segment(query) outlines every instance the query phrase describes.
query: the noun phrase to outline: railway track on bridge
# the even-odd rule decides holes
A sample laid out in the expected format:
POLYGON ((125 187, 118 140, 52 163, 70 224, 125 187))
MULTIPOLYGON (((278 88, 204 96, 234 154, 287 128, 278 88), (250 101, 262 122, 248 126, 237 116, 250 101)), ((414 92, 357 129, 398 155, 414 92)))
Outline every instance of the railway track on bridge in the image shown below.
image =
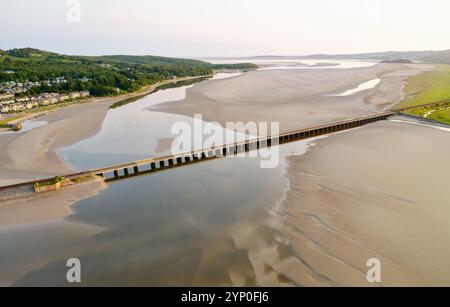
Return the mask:
MULTIPOLYGON (((315 137, 326 134, 347 130, 385 119, 395 114, 395 112, 388 112, 326 124, 310 128, 303 129, 257 138, 250 138, 247 140, 230 144, 226 144, 210 148, 206 148, 178 154, 158 157, 153 157, 132 162, 114 165, 108 167, 92 169, 75 173, 61 174, 60 176, 71 180, 89 175, 94 175, 103 177, 107 182, 165 170, 207 160, 236 155, 240 153, 270 147, 276 145, 315 137)), ((51 177, 0 187, 0 191, 24 187, 28 186, 32 186, 37 183, 41 184, 52 181, 55 177, 51 177)))

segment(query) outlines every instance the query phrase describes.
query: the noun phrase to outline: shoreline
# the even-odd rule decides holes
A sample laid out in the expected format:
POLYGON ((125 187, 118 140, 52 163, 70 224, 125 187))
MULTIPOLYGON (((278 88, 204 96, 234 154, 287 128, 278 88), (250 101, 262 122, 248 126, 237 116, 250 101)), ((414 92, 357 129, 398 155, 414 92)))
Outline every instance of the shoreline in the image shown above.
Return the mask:
POLYGON ((3 230, 18 227, 36 225, 60 219, 71 214, 72 212, 71 206, 84 199, 98 195, 103 190, 107 188, 107 184, 100 178, 95 178, 88 181, 64 188, 64 189, 54 193, 51 192, 42 194, 37 194, 30 188, 17 189, 8 193, 0 193, 0 230, 3 230))
POLYGON ((43 121, 47 121, 46 125, 21 133, 4 135, 0 135, 0 147, 4 148, 0 156, 0 185, 6 185, 31 180, 42 177, 51 177, 73 171, 56 152, 57 149, 71 145, 79 141, 90 137, 100 130, 104 118, 110 106, 116 103, 130 99, 138 98, 152 93, 160 86, 172 83, 200 78, 206 76, 196 76, 162 81, 135 92, 113 97, 92 98, 84 102, 71 104, 63 107, 25 115, 28 120, 38 118, 43 121))
POLYGON ((306 286, 321 283, 338 286, 368 286, 366 278, 366 261, 371 258, 381 259, 383 271, 381 285, 388 286, 410 285, 415 286, 448 284, 450 267, 441 261, 450 254, 450 248, 438 237, 449 231, 447 210, 445 201, 450 195, 445 189, 445 183, 450 178, 443 168, 450 146, 444 142, 450 131, 442 131, 436 128, 398 122, 394 120, 377 123, 340 133, 316 142, 316 146, 302 155, 293 155, 288 158, 287 176, 291 187, 281 208, 282 212, 283 231, 299 260, 297 264, 304 268, 303 279, 299 283, 306 286), (440 147, 439 154, 430 153, 428 147, 434 145, 440 147), (415 164, 418 155, 430 163, 419 165, 415 164), (428 259, 433 259, 433 267, 426 267, 428 259), (425 253, 419 251, 424 245, 428 246, 425 253), (410 142, 412 136, 417 142, 410 142), (403 178, 409 178, 406 184, 403 178), (413 157, 410 152, 416 153, 413 157))
POLYGON ((281 132, 303 128, 384 111, 389 109, 401 101, 404 97, 403 88, 407 78, 427 70, 434 69, 433 65, 411 64, 378 64, 370 67, 344 69, 304 70, 268 70, 252 71, 237 77, 199 85, 187 90, 186 98, 181 101, 172 101, 152 106, 149 110, 192 117, 197 113, 201 113, 204 120, 218 122, 223 125, 227 122, 279 122, 281 132), (375 88, 364 90, 349 96, 333 96, 358 86, 377 77, 382 80, 375 88))
MULTIPOLYGON (((117 102, 150 94, 156 90, 159 86, 185 80, 201 78, 205 76, 198 76, 174 80, 168 80, 151 85, 139 91, 119 96, 104 98, 94 98, 87 102, 80 103, 32 114, 32 117, 47 121, 47 125, 19 134, 0 135, 0 147, 4 150, 0 155, 0 186, 9 185, 38 178, 56 176, 73 171, 70 167, 55 151, 59 148, 68 146, 93 135, 99 131, 110 106, 117 102)), ((36 194, 28 189, 17 189, 10 192, 0 193, 0 229, 25 226, 47 222, 63 218, 71 213, 70 207, 81 200, 95 195, 107 188, 107 184, 100 180, 92 180, 54 192, 36 194)))
MULTIPOLYGON (((4 152, 0 157, 0 171, 2 178, 0 178, 0 185, 12 184, 19 181, 26 181, 44 177, 50 177, 63 174, 72 170, 55 151, 59 148, 68 146, 93 135, 101 129, 102 123, 110 106, 117 102, 150 94, 158 87, 162 85, 184 80, 200 78, 205 76, 198 76, 181 79, 164 81, 150 86, 143 90, 111 98, 100 98, 79 104, 70 105, 66 107, 48 111, 43 114, 39 114, 40 119, 48 122, 45 126, 39 127, 21 134, 0 136, 0 147, 4 147, 4 152)), ((372 78, 374 73, 378 75, 387 69, 382 64, 380 67, 339 71, 339 73, 346 73, 350 75, 346 83, 348 87, 353 87, 361 81, 372 78), (367 70, 371 71, 368 75, 367 70)), ((187 96, 194 90, 204 90, 206 85, 213 88, 218 84, 226 88, 226 82, 241 82, 242 78, 259 73, 253 71, 236 77, 204 83, 187 90, 187 96)), ((366 111, 366 106, 362 101, 362 97, 366 97, 367 92, 355 95, 361 107, 366 111)), ((279 77, 280 71, 262 71, 270 76, 279 77)), ((403 65, 389 66, 389 69, 395 71, 406 66, 403 65)), ((281 74, 287 74, 289 78, 295 76, 297 72, 290 72, 282 71, 281 74)), ((329 92, 329 88, 320 87, 319 91, 321 95, 329 92)), ((240 103, 241 108, 252 107, 252 103, 245 103, 240 103)), ((326 75, 330 73, 323 70, 312 74, 316 76, 322 74, 326 75)), ((165 103, 150 109, 158 111, 167 104, 165 103)), ((185 104, 179 102, 169 102, 168 104, 174 103, 183 109, 185 104)), ((288 112, 292 103, 282 102, 282 106, 288 106, 288 112)), ((310 88, 305 88, 301 90, 309 94, 310 88)), ((340 91, 344 89, 341 84, 335 91, 340 91)), ((207 115, 205 120, 217 120, 216 116, 209 119, 207 115)), ((298 125, 298 117, 293 124, 298 125)), ((80 200, 73 198, 72 203, 80 200)), ((93 187, 91 191, 93 193, 97 190, 93 187)), ((64 190, 57 193, 64 193, 64 190)), ((290 82, 288 78, 285 82, 290 82)), ((191 107, 191 111, 196 109, 191 107)))

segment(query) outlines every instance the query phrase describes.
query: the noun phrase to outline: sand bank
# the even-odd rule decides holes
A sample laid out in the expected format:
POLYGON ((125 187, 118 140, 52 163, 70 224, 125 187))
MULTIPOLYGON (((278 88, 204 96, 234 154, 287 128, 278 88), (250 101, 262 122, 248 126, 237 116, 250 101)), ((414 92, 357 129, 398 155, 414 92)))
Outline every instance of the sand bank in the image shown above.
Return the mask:
MULTIPOLYGON (((93 135, 100 130, 104 118, 110 106, 120 101, 151 93, 156 87, 175 81, 169 80, 148 87, 141 91, 110 98, 94 98, 82 103, 52 110, 28 114, 26 118, 39 117, 40 122, 45 120, 48 124, 23 133, 0 135, 0 186, 45 177, 60 175, 72 172, 71 168, 63 162, 56 153, 57 148, 68 146, 93 135)), ((187 80, 192 78, 181 78, 177 81, 187 80)))
POLYGON ((428 69, 433 69, 430 65, 407 64, 379 64, 370 67, 347 69, 293 70, 268 70, 252 71, 238 77, 207 82, 188 89, 186 98, 182 101, 162 103, 150 109, 164 112, 192 116, 196 113, 201 113, 205 121, 217 121, 223 124, 228 121, 253 121, 280 122, 281 131, 297 129, 368 114, 386 109, 399 102, 403 92, 403 83, 407 77, 428 69), (363 83, 377 78, 381 79, 381 83, 374 89, 359 92, 353 95, 344 97, 334 96, 347 90, 354 88, 363 83))
POLYGON ((5 191, 0 194, 0 229, 5 228, 41 223, 61 218, 71 213, 70 206, 76 202, 85 198, 94 196, 103 189, 106 189, 106 184, 99 177, 89 181, 65 188, 57 192, 49 192, 40 194, 36 194, 31 188, 23 188, 15 190, 5 191))
MULTIPOLYGON (((110 106, 117 102, 150 93, 158 86, 174 81, 166 81, 148 87, 142 91, 110 98, 93 98, 83 103, 70 105, 66 107, 26 115, 27 119, 39 117, 39 121, 47 121, 46 125, 21 133, 0 135, 0 186, 9 185, 25 181, 65 174, 74 172, 56 153, 56 149, 70 145, 95 134, 100 130, 104 118, 110 106)), ((93 182, 88 182, 64 189, 55 193, 50 192, 40 195, 34 194, 29 187, 0 194, 0 228, 45 222, 63 217, 70 213, 69 206, 82 199, 95 195, 107 185, 101 181, 97 180, 93 182)))
POLYGON ((450 191, 448 187, 450 176, 447 165, 450 152, 449 132, 424 126, 397 122, 384 121, 350 131, 334 135, 319 141, 306 155, 289 157, 289 166, 287 172, 291 185, 283 205, 283 221, 285 234, 296 254, 295 259, 289 259, 292 264, 289 276, 300 285, 312 285, 321 284, 347 286, 367 286, 366 275, 367 270, 366 263, 369 258, 380 258, 382 265, 382 285, 389 286, 450 285, 450 246, 446 240, 450 235, 450 191))

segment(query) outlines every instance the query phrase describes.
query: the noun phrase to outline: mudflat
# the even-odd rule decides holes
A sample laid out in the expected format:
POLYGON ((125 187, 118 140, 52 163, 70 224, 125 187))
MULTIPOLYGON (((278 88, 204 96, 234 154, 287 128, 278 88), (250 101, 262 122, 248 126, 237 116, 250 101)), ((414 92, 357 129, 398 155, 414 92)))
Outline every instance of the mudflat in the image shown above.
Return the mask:
POLYGON ((289 269, 284 268, 290 278, 303 285, 314 285, 367 286, 366 273, 368 269, 366 263, 369 258, 380 258, 382 267, 382 285, 391 286, 450 285, 450 246, 444 238, 450 236, 450 191, 447 186, 450 179, 447 163, 450 150, 449 135, 450 129, 390 121, 382 121, 364 127, 333 135, 318 141, 304 156, 289 156, 287 174, 290 181, 290 189, 282 206, 282 216, 285 234, 296 254, 295 258, 286 260, 276 266, 282 267, 287 265, 289 269))
MULTIPOLYGON (((46 177, 61 175, 74 171, 57 155, 56 150, 92 136, 100 130, 109 107, 115 103, 151 93, 160 85, 174 82, 174 80, 166 80, 150 86, 140 91, 114 97, 90 99, 86 102, 35 114, 31 114, 27 117, 39 116, 39 121, 46 121, 46 125, 22 133, 10 134, 0 134, 0 186, 46 177)), ((179 78, 178 81, 194 78, 179 78)))
POLYGON ((388 109, 400 101, 403 96, 403 89, 406 78, 432 68, 430 65, 410 64, 378 64, 371 67, 344 69, 327 68, 323 69, 287 69, 262 70, 249 72, 237 77, 207 82, 188 89, 186 97, 183 101, 169 102, 150 107, 153 110, 190 116, 201 113, 205 121, 216 121, 223 125, 227 121, 235 122, 239 121, 246 122, 252 121, 259 122, 279 122, 281 131, 286 131, 309 127, 329 122, 370 114, 388 109), (382 79, 376 88, 365 90, 349 96, 336 96, 346 91, 372 79, 382 79))

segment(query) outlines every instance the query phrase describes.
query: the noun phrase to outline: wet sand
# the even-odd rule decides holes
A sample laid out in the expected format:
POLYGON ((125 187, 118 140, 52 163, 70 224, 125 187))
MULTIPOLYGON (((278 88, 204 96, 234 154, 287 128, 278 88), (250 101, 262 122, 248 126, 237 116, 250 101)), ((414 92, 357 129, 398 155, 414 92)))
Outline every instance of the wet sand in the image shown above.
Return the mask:
MULTIPOLYGON (((266 236, 257 237, 255 233, 261 232, 258 226, 244 220, 229 232, 235 246, 230 249, 233 256, 236 249, 245 251, 253 269, 245 271, 238 265, 228 268, 232 285, 245 285, 254 283, 262 285, 350 286, 368 286, 365 275, 367 258, 378 257, 382 262, 382 285, 450 285, 450 266, 447 262, 450 249, 444 238, 450 234, 449 207, 450 194, 446 192, 450 175, 445 167, 450 148, 448 144, 448 132, 427 127, 387 121, 330 136, 320 141, 304 156, 290 156, 286 172, 291 184, 285 200, 269 220, 276 232, 275 240, 268 242, 266 236)), ((405 77, 430 67, 426 66, 387 64, 374 67, 337 71, 272 71, 252 72, 236 78, 208 82, 191 88, 185 101, 166 104, 157 110, 189 115, 201 109, 205 119, 222 121, 280 120, 285 130, 356 116, 388 108, 403 94, 402 87, 405 77), (383 79, 378 88, 346 97, 331 97, 375 78, 383 79)), ((0 147, 7 149, 0 158, 3 182, 57 174, 70 169, 59 160, 53 150, 94 134, 100 127, 109 105, 116 101, 107 100, 54 111, 39 118, 50 123, 21 135, 0 137, 0 147)), ((105 186, 97 182, 75 187, 56 193, 0 203, 0 226, 5 228, 52 220, 70 213, 69 204, 98 192, 105 186)), ((47 264, 37 261, 18 271, 9 269, 6 280, 17 280, 26 272, 47 264)), ((205 257, 204 273, 207 277, 209 260, 221 264, 217 257, 223 247, 218 241, 216 249, 209 250, 205 257)), ((202 280, 198 283, 208 283, 208 279, 202 280)))
POLYGON ((382 267, 382 286, 393 286, 450 285, 450 246, 446 238, 450 237, 450 191, 448 187, 450 176, 447 165, 450 152, 449 132, 442 129, 390 121, 383 121, 350 131, 333 135, 320 141, 304 156, 290 156, 287 172, 291 187, 282 206, 282 217, 284 232, 296 254, 295 258, 286 260, 276 265, 288 268, 288 276, 299 285, 368 286, 366 279, 366 263, 369 258, 380 258, 382 267))
POLYGON ((388 109, 400 101, 403 94, 403 87, 406 78, 432 68, 432 66, 415 64, 378 64, 370 67, 348 69, 288 70, 268 70, 252 71, 238 77, 207 82, 188 89, 186 98, 182 101, 169 102, 153 106, 152 110, 189 116, 200 113, 205 121, 217 121, 223 125, 226 121, 233 121, 280 122, 280 129, 284 131, 293 130, 364 115, 388 109), (363 83, 377 78, 381 79, 381 83, 374 89, 359 92, 350 96, 333 96, 354 88, 363 83))
MULTIPOLYGON (((9 185, 35 179, 67 174, 74 172, 56 153, 56 149, 70 145, 93 135, 101 129, 102 123, 110 106, 120 101, 147 94, 152 92, 160 85, 173 82, 173 80, 168 80, 148 87, 141 91, 109 98, 92 98, 85 102, 47 111, 26 115, 27 119, 39 117, 38 121, 46 121, 48 124, 23 133, 0 135, 0 186, 9 185)), ((41 223, 62 218, 70 213, 70 206, 80 200, 93 196, 106 187, 106 183, 96 180, 64 189, 56 193, 52 192, 38 195, 26 189, 21 189, 0 193, 0 228, 41 223)))
MULTIPOLYGON (((39 121, 45 121, 49 123, 24 133, 0 135, 0 186, 46 177, 60 175, 72 172, 70 166, 64 163, 56 153, 56 150, 92 136, 100 130, 104 118, 110 106, 120 101, 151 93, 157 86, 173 82, 173 80, 168 80, 148 87, 144 90, 111 98, 92 98, 86 102, 39 113, 33 113, 34 116, 39 116, 39 121)), ((181 78, 177 81, 185 80, 193 78, 181 78)))
POLYGON ((70 206, 76 202, 86 198, 94 196, 108 186, 99 177, 94 179, 65 188, 57 192, 50 192, 41 194, 37 194, 30 188, 23 188, 0 193, 0 229, 25 225, 39 224, 59 219, 71 213, 70 206))

